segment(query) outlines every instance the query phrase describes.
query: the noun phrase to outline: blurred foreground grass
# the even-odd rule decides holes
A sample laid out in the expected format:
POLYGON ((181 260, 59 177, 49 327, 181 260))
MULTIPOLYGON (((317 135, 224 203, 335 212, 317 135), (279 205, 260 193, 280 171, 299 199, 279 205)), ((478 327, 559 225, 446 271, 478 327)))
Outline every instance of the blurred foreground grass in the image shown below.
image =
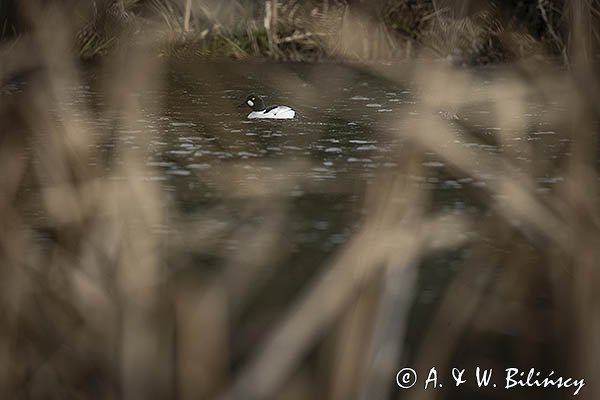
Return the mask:
MULTIPOLYGON (((31 32, 2 48, 0 122, 0 399, 93 399, 183 399, 432 398, 506 398, 507 392, 475 388, 400 391, 395 385, 396 372, 407 364, 422 372, 435 365, 442 372, 457 366, 544 368, 587 380, 579 398, 596 399, 600 396, 596 366, 600 350, 598 291, 600 249, 598 193, 598 80, 589 61, 586 37, 573 41, 571 72, 543 68, 538 64, 516 63, 503 78, 481 88, 472 72, 440 64, 412 62, 393 72, 373 64, 356 66, 395 83, 410 78, 418 94, 418 111, 432 118, 412 119, 408 126, 403 115, 393 115, 386 135, 401 135, 409 140, 393 171, 381 174, 363 194, 364 219, 355 235, 308 281, 274 322, 263 327, 260 308, 248 317, 247 306, 262 288, 264 274, 277 274, 282 224, 290 217, 288 205, 279 193, 294 183, 295 171, 311 164, 278 162, 277 169, 290 172, 284 183, 265 173, 249 191, 224 182, 225 200, 236 199, 246 213, 262 215, 261 222, 252 228, 238 226, 234 219, 208 208, 192 219, 182 215, 149 176, 144 152, 152 135, 140 126, 141 112, 157 104, 129 94, 163 86, 164 60, 156 57, 156 37, 119 38, 120 45, 103 64, 109 78, 101 86, 107 108, 98 110, 73 101, 71 88, 83 82, 71 43, 69 16, 62 8, 29 8, 31 32), (432 209, 432 192, 409 179, 421 174, 423 158, 433 152, 458 171, 481 180, 497 175, 476 198, 488 211, 484 219, 432 209), (461 264, 411 349, 404 346, 409 335, 419 272, 426 260, 443 251, 460 252, 461 264), (103 116, 115 126, 136 130, 135 146, 115 146, 116 157, 99 157, 95 144, 104 134, 74 115, 103 116), (491 136, 482 130, 476 116, 454 123, 437 117, 437 109, 454 109, 460 114, 479 104, 490 104, 493 120, 500 129, 491 136), (569 150, 551 159, 532 141, 514 140, 525 132, 532 136, 541 123, 551 125, 569 150), (193 255, 211 254, 226 236, 237 236, 243 244, 216 269, 200 274, 193 255), (465 151, 457 135, 475 142, 494 141, 501 152, 465 151), (239 346, 242 323, 249 317, 260 332, 251 345, 239 346), (532 98, 563 111, 553 114, 527 115, 525 103, 532 98), (563 178, 550 191, 540 189, 538 176, 559 176, 563 178), (155 231, 157 226, 168 227, 170 238, 164 241, 155 231)), ((344 47, 324 39, 324 46, 351 56, 365 50, 358 38, 369 29, 349 31, 344 47)), ((510 398, 568 398, 572 391, 510 391, 510 398)), ((222 176, 234 176, 240 167, 233 162, 222 176)))

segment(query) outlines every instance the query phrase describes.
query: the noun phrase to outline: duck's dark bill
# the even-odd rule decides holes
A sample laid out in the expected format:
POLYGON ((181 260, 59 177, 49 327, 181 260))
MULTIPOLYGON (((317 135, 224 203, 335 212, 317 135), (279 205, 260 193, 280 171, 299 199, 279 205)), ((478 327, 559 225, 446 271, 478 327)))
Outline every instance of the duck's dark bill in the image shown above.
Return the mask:
POLYGON ((237 106, 240 108, 241 107, 247 106, 246 102, 243 102, 237 106))

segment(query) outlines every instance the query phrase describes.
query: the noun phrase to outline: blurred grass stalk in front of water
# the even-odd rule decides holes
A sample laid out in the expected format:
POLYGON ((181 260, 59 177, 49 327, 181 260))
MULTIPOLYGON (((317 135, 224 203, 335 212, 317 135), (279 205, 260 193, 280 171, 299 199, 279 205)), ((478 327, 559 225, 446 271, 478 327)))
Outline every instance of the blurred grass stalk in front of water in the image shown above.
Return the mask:
MULTIPOLYGON (((243 212, 264 217, 256 227, 239 227, 228 215, 209 208, 193 216, 181 215, 156 183, 144 178, 153 174, 144 163, 149 134, 140 124, 141 112, 155 104, 132 94, 164 85, 161 61, 154 57, 154 38, 126 42, 106 62, 105 109, 96 109, 74 100, 72 88, 83 82, 69 43, 69 24, 60 8, 28 8, 32 32, 4 52, 0 80, 3 86, 16 75, 27 81, 22 90, 2 94, 0 105, 0 283, 0 398, 248 399, 451 398, 453 390, 399 392, 394 384, 396 371, 409 364, 422 372, 435 365, 442 372, 459 365, 546 367, 587 379, 579 398, 598 399, 596 360, 600 351, 597 296, 599 238, 597 156, 597 80, 590 67, 588 39, 572 36, 574 71, 539 70, 539 66, 517 65, 495 82, 481 86, 475 72, 431 63, 412 63, 397 74, 374 64, 358 66, 397 85, 410 79, 416 89, 420 119, 394 113, 382 134, 407 138, 407 145, 397 156, 397 168, 380 173, 364 194, 364 219, 354 234, 292 300, 275 322, 261 327, 258 343, 246 347, 235 344, 246 307, 263 285, 264 276, 279 273, 273 266, 283 259, 280 236, 291 206, 281 193, 296 183, 297 170, 309 169, 312 163, 272 162, 279 171, 288 171, 285 182, 265 173, 248 191, 224 182, 225 199, 244 199, 243 212), (469 194, 487 211, 482 215, 457 214, 433 208, 432 192, 412 179, 423 174, 423 158, 432 152, 441 157, 455 171, 486 183, 483 189, 469 194), (416 343, 407 349, 404 337, 410 334, 420 268, 426 259, 449 249, 462 253, 462 264, 448 284, 416 343), (437 109, 452 109, 462 114, 486 104, 499 131, 483 133, 476 114, 457 122, 439 119, 437 109), (222 237, 235 236, 242 245, 223 256, 223 265, 206 273, 192 255, 216 253, 222 237), (111 156, 97 154, 97 142, 116 132, 117 126, 136 130, 135 146, 114 145, 111 156), (552 128, 567 151, 551 155, 529 140, 541 124, 552 128), (526 105, 532 100, 562 112, 529 114, 526 105), (99 115, 110 120, 115 131, 99 132, 91 121, 99 115), (563 177, 551 190, 541 190, 537 177, 563 177), (499 147, 499 152, 462 144, 491 141, 499 147), (168 227, 168 241, 156 231, 158 227, 168 227)), ((364 51, 364 41, 325 42, 350 57, 364 51)), ((381 34, 367 18, 356 32, 381 34)), ((570 393, 555 391, 542 393, 539 398, 570 398, 570 393)), ((222 176, 235 176, 238 166, 233 162, 222 176)), ((513 392, 510 398, 531 398, 528 392, 513 392)), ((260 326, 261 310, 254 310, 254 323, 260 326)), ((506 391, 485 393, 503 399, 506 391)), ((482 390, 468 386, 462 394, 482 390)), ((573 25, 579 23, 577 10, 573 12, 573 25)))

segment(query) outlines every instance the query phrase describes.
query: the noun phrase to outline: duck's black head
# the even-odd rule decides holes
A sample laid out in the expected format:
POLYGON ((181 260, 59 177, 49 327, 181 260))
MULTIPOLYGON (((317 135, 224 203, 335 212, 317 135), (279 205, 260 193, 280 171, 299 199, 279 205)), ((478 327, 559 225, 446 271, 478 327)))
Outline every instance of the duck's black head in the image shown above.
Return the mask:
POLYGON ((246 97, 245 104, 250 107, 253 111, 262 111, 266 109, 266 106, 262 98, 253 94, 251 94, 246 97))

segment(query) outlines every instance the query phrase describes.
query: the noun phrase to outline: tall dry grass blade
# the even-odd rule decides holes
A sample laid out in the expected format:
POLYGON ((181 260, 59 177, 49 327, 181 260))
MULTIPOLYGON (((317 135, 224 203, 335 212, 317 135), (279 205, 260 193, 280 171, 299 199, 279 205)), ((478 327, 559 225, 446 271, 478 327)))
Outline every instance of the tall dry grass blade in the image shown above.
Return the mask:
POLYGON ((190 28, 191 8, 192 4, 192 0, 186 0, 185 6, 184 17, 184 32, 189 32, 190 28))
POLYGON ((222 287, 215 285, 208 287, 201 284, 192 278, 175 286, 174 297, 175 301, 176 335, 176 369, 177 373, 176 386, 179 399, 211 398, 227 382, 228 358, 228 351, 227 334, 229 327, 228 320, 229 316, 226 294, 222 287))
POLYGON ((346 399, 358 393, 362 379, 368 369, 366 363, 369 344, 373 335, 371 327, 373 322, 373 315, 378 303, 380 289, 382 285, 381 274, 375 274, 372 280, 366 283, 355 296, 356 298, 351 300, 346 304, 339 321, 334 329, 328 342, 324 345, 328 351, 326 355, 331 364, 330 371, 330 380, 327 385, 327 391, 325 397, 329 399, 346 399))
POLYGON ((362 399, 381 398, 389 398, 392 390, 389 383, 394 381, 398 369, 398 363, 403 352, 403 344, 399 337, 404 337, 410 307, 414 299, 417 270, 419 258, 423 253, 422 249, 408 247, 395 260, 392 256, 385 268, 382 279, 383 282, 376 316, 372 324, 373 328, 373 337, 369 347, 369 354, 364 360, 364 365, 368 366, 361 379, 364 383, 361 389, 357 391, 362 399))

